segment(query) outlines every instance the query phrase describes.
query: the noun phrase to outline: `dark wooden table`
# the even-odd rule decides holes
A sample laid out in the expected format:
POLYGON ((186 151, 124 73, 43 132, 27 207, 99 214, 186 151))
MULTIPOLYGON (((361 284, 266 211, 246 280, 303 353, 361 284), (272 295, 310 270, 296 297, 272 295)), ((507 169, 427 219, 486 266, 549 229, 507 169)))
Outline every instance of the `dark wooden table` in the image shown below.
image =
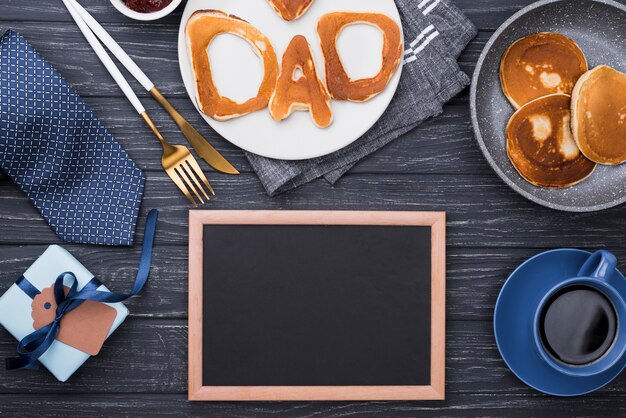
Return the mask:
MULTIPOLYGON (((49 373, 9 372, 0 369, 0 415, 178 415, 347 416, 376 414, 405 416, 428 415, 457 416, 626 415, 626 378, 622 377, 594 394, 572 399, 548 397, 529 388, 512 375, 498 354, 492 331, 492 312, 501 284, 520 262, 541 251, 555 247, 606 248, 616 253, 626 269, 626 205, 599 213, 575 214, 558 212, 535 205, 512 191, 492 171, 481 154, 471 131, 467 90, 450 103, 441 117, 430 121, 361 163, 334 187, 321 180, 274 199, 268 197, 240 151, 216 135, 199 117, 183 88, 177 61, 177 35, 182 8, 164 20, 144 24, 125 18, 105 0, 81 0, 181 111, 244 173, 236 178, 210 173, 210 179, 219 193, 208 209, 319 209, 432 210, 448 212, 447 400, 443 402, 253 403, 191 403, 187 401, 187 221, 189 204, 160 169, 160 146, 132 109, 88 45, 59 0, 0 0, 0 31, 11 28, 20 31, 65 76, 148 175, 142 215, 152 208, 160 208, 161 216, 151 281, 145 292, 128 305, 132 315, 106 343, 101 355, 88 361, 67 384, 59 383, 49 373)), ((50 244, 62 244, 15 185, 0 180, 0 290, 7 289, 50 244)), ((64 244, 83 264, 114 290, 129 289, 139 257, 139 249, 110 248, 64 244)), ((505 19, 533 0, 454 0, 481 31, 460 58, 461 67, 471 75, 481 50, 493 32, 505 19)), ((166 137, 177 143, 185 142, 175 126, 153 100, 143 100, 166 137)), ((14 354, 16 342, 3 328, 0 332, 0 358, 14 354)), ((140 225, 137 239, 141 243, 144 226, 140 225)))

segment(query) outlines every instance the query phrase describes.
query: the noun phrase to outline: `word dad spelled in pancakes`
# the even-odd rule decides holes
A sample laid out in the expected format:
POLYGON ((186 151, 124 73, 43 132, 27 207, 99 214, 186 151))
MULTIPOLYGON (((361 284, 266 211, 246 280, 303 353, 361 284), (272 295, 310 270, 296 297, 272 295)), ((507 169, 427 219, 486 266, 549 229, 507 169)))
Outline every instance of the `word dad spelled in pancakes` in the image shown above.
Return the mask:
POLYGON ((325 63, 325 81, 319 76, 308 41, 302 36, 295 36, 283 55, 280 69, 276 53, 269 39, 251 24, 235 16, 216 10, 196 11, 186 24, 186 38, 196 82, 196 90, 199 108, 208 116, 221 121, 232 119, 269 107, 271 116, 277 121, 283 120, 296 110, 310 111, 315 126, 322 128, 329 127, 333 120, 333 113, 329 99, 359 102, 367 101, 383 91, 395 73, 402 58, 402 35, 399 27, 390 17, 376 13, 335 12, 322 16, 318 23, 317 28, 325 63), (229 33, 246 40, 263 62, 264 75, 256 96, 242 103, 237 102, 220 94, 214 82, 207 49, 216 36, 229 33), (363 23, 377 27, 383 35, 382 67, 374 77, 354 80, 349 77, 344 68, 336 44, 340 33, 347 25, 363 23))
POLYGON ((524 179, 536 186, 548 188, 562 188, 574 185, 588 178, 593 172, 597 164, 620 164, 626 161, 626 75, 606 66, 601 66, 589 71, 584 53, 574 41, 562 35, 554 33, 538 33, 523 38, 513 43, 504 54, 501 62, 500 75, 503 92, 517 110, 506 127, 507 153, 514 167, 524 179))

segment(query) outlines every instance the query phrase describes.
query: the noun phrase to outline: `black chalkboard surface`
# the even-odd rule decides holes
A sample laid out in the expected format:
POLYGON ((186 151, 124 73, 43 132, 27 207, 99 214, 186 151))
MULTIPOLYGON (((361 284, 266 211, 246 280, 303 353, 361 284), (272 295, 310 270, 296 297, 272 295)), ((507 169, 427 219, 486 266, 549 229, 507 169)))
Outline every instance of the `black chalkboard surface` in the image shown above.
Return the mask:
MULTIPOLYGON (((433 244, 441 245, 443 241, 433 242, 434 228, 440 228, 440 223, 420 225, 414 212, 413 224, 406 225, 380 221, 386 213, 377 213, 358 224, 331 223, 334 212, 328 212, 326 222, 307 221, 307 216, 317 212, 301 212, 285 216, 298 215, 299 222, 249 223, 238 218, 251 212, 220 212, 225 218, 216 219, 217 212, 199 212, 213 218, 192 223, 201 237, 201 271, 189 280, 201 280, 200 293, 190 287, 190 396, 193 400, 191 378, 202 393, 213 390, 213 400, 223 390, 239 390, 239 399, 267 399, 250 393, 272 394, 270 399, 310 399, 301 392, 328 393, 328 399, 340 399, 341 392, 378 388, 382 394, 397 388, 401 391, 410 388, 433 388, 434 358, 441 355, 432 349, 443 351, 443 346, 433 342, 440 336, 433 332, 433 316, 433 272, 440 269, 437 258, 433 258, 433 244), (200 318, 197 330, 193 325, 192 309, 197 310, 200 318), (197 344, 202 354, 196 352, 191 340, 197 334, 201 335, 197 344), (201 311, 191 306, 201 300, 201 311)), ((199 264, 190 245, 190 272, 199 264)), ((283 218, 287 212, 266 212, 283 218)), ((372 212, 359 212, 354 215, 358 218, 372 212)))

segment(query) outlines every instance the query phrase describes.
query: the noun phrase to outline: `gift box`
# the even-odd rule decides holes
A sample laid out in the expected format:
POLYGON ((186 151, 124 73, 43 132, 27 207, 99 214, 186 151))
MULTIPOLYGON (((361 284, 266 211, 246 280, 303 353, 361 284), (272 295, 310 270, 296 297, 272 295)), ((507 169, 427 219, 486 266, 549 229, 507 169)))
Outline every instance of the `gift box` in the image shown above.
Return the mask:
MULTIPOLYGON (((12 285, 0 299, 0 324, 19 341, 54 321, 57 315, 54 288, 55 281, 62 275, 65 294, 69 293, 75 279, 77 292, 88 286, 100 292, 108 292, 107 288, 98 282, 90 272, 66 250, 54 244, 48 248, 32 265, 16 283, 12 285)), ((92 355, 97 354, 104 341, 116 330, 129 314, 128 309, 121 303, 105 303, 86 300, 59 320, 59 333, 48 349, 37 359, 60 381, 65 382, 92 355)))

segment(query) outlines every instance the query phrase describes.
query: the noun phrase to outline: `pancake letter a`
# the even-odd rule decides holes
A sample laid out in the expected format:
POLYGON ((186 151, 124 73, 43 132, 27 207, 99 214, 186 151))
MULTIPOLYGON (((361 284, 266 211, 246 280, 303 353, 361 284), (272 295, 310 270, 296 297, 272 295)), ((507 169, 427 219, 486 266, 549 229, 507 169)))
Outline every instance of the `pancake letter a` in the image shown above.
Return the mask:
POLYGON ((333 113, 330 104, 331 97, 323 81, 318 77, 311 49, 305 37, 298 35, 293 38, 284 54, 280 73, 274 93, 271 98, 269 107, 271 115, 275 120, 280 121, 290 116, 293 111, 300 110, 309 111, 315 125, 321 128, 326 128, 332 123, 333 113))

